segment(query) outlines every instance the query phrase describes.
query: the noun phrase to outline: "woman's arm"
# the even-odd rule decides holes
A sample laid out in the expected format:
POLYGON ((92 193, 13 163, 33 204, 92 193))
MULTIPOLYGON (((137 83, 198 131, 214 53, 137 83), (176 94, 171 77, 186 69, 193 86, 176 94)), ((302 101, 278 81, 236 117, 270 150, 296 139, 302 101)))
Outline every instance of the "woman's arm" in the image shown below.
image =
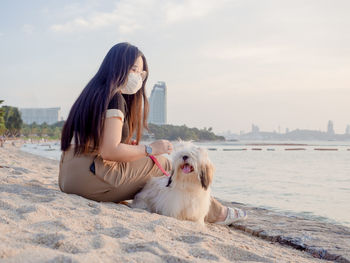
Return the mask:
MULTIPOLYGON (((125 162, 135 161, 136 160, 146 156, 145 145, 130 145, 122 143, 121 144, 122 130, 123 123, 120 117, 115 117, 111 118, 106 118, 105 123, 103 134, 103 138, 101 144, 99 153, 103 159, 107 160, 125 162)), ((153 150, 153 154, 156 155, 167 153, 171 154, 172 148, 171 142, 164 140, 160 140, 154 142, 150 144, 153 150)))

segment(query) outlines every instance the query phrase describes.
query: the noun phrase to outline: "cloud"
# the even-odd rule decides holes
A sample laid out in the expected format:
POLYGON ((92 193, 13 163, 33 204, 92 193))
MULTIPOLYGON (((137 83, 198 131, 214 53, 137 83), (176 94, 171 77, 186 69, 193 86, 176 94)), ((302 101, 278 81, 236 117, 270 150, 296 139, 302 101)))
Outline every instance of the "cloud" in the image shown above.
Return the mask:
POLYGON ((168 23, 173 23, 193 19, 204 17, 215 10, 220 8, 228 1, 224 0, 219 0, 215 1, 209 0, 190 0, 186 1, 181 2, 183 3, 177 1, 169 2, 165 5, 164 9, 165 13, 165 21, 168 23))
POLYGON ((4 34, 0 32, 0 37, 4 36, 4 34))
POLYGON ((139 11, 140 7, 139 5, 132 4, 125 1, 120 1, 112 12, 94 12, 93 14, 89 14, 75 18, 65 23, 52 25, 51 30, 55 32, 72 32, 84 30, 94 30, 105 27, 112 26, 117 26, 119 31, 127 33, 142 28, 142 24, 137 21, 139 11))
POLYGON ((231 46, 219 44, 215 44, 213 45, 209 45, 201 47, 198 52, 199 56, 206 58, 220 60, 231 60, 243 58, 268 58, 270 59, 275 56, 279 56, 282 53, 288 50, 288 47, 278 46, 248 46, 237 46, 233 45, 231 46))
MULTIPOLYGON (((227 0, 219 0, 215 1, 211 0, 190 0, 179 3, 175 0, 166 2, 159 0, 137 0, 133 1, 121 0, 116 4, 114 9, 110 12, 91 12, 91 8, 87 8, 85 14, 80 14, 76 17, 64 23, 51 25, 50 29, 55 32, 72 32, 88 30, 94 30, 110 26, 116 26, 121 33, 130 33, 140 29, 168 24, 184 22, 192 19, 196 19, 204 17, 214 10, 222 6, 227 0)), ((73 8, 71 7, 64 8, 64 10, 73 8)))
POLYGON ((33 25, 29 24, 25 24, 22 26, 22 30, 25 34, 29 35, 33 34, 33 33, 35 29, 35 27, 33 25))

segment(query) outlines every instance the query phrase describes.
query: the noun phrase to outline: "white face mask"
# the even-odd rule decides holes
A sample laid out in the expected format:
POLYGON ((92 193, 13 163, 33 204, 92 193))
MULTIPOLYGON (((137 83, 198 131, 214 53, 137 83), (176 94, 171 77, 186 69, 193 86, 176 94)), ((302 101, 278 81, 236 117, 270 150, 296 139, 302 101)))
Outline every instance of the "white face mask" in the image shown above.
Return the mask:
POLYGON ((129 73, 127 82, 125 86, 121 89, 121 93, 126 94, 135 94, 142 86, 143 80, 140 73, 135 73, 131 72, 133 73, 129 73))

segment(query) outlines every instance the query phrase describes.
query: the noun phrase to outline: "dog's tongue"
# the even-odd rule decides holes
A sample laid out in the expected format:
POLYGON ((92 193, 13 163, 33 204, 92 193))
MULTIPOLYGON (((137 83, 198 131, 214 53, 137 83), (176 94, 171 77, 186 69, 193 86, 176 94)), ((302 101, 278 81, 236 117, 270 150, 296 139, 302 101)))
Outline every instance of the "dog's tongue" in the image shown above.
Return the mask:
POLYGON ((191 166, 187 164, 186 163, 182 169, 183 173, 187 173, 186 174, 191 172, 191 166))

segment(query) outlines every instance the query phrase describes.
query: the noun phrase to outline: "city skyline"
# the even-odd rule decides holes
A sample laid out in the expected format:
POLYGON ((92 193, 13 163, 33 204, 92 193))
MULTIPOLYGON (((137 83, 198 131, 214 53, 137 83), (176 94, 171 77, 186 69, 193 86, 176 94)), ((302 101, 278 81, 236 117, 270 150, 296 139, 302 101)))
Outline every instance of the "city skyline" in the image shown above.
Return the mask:
MULTIPOLYGON (((350 134, 350 124, 346 124, 342 132, 342 128, 336 128, 336 126, 332 120, 328 120, 327 125, 325 124, 323 128, 315 129, 310 129, 303 127, 296 127, 292 128, 286 127, 282 127, 279 125, 274 127, 278 127, 270 130, 266 130, 260 129, 259 125, 252 122, 251 125, 251 129, 245 130, 238 127, 234 130, 229 129, 227 130, 221 130, 217 131, 211 126, 196 127, 197 128, 212 128, 215 133, 224 134, 229 134, 229 133, 238 135, 241 134, 248 133, 256 131, 273 132, 280 133, 280 134, 287 133, 294 130, 305 130, 326 132, 329 127, 331 121, 332 123, 332 129, 335 134, 350 134)), ((58 110, 57 117, 58 121, 67 120, 61 114, 61 107, 57 106, 58 107, 48 107, 18 108, 21 114, 24 123, 29 124, 27 120, 29 118, 42 118, 42 116, 36 116, 38 117, 32 116, 28 117, 33 111, 37 111, 41 112, 39 115, 42 115, 42 112, 46 110, 58 110), (27 115, 23 117, 23 111, 27 111, 27 109, 32 112, 29 114, 25 113, 27 115)), ((166 113, 165 116, 165 123, 160 123, 152 122, 155 124, 162 125, 160 124, 182 125, 186 125, 189 127, 195 127, 195 126, 188 125, 184 123, 175 124, 173 123, 168 123, 167 120, 166 113)), ((151 95, 148 98, 150 105, 150 110, 148 118, 148 122, 152 124, 151 109, 151 95)), ((166 84, 162 81, 158 81, 154 86, 152 92, 155 88, 160 87, 164 84, 166 90, 166 84)), ((12 105, 8 105, 4 102, 2 106, 14 106, 12 105)), ((167 110, 167 104, 165 100, 165 105, 163 105, 167 110)), ((42 124, 42 120, 40 123, 36 122, 38 124, 42 124)), ((165 98, 166 96, 166 91, 165 92, 165 98)), ((52 124, 51 122, 47 124, 52 124)))
MULTIPOLYGON (((294 129, 290 129, 289 127, 285 127, 285 129, 283 129, 279 126, 278 125, 278 129, 270 130, 260 130, 259 126, 252 123, 251 128, 252 129, 248 131, 240 130, 239 134, 250 133, 268 132, 272 132, 282 134, 286 134, 292 131, 299 130, 305 130, 321 132, 325 132, 329 134, 350 134, 350 124, 347 124, 344 128, 344 132, 337 133, 335 130, 334 124, 332 120, 328 120, 327 125, 326 123, 324 129, 313 130, 302 128, 304 127, 298 127, 294 129)), ((229 132, 231 131, 227 131, 225 132, 229 132)))
MULTIPOLYGON (((60 107, 51 107, 49 108, 19 108, 19 109, 23 122, 27 124, 32 124, 34 119, 37 124, 42 124, 44 121, 48 124, 53 124, 56 122, 52 119, 56 119, 59 121, 66 121, 60 114, 60 107), (50 119, 49 121, 45 121, 44 118, 50 119), (37 117, 35 113, 39 113, 37 117), (27 116, 23 116, 24 113, 27 116)), ((252 123, 251 130, 246 131, 240 129, 239 132, 234 132, 230 130, 222 131, 216 131, 213 129, 214 132, 218 134, 223 134, 240 135, 249 133, 253 133, 266 132, 271 133, 286 134, 293 131, 300 130, 304 130, 321 132, 325 132, 329 134, 350 134, 350 124, 347 124, 343 132, 336 132, 333 121, 329 120, 325 126, 325 129, 312 130, 306 129, 302 127, 298 127, 294 129, 285 128, 284 133, 279 125, 279 130, 260 130, 259 126, 252 123)), ((165 82, 158 81, 153 88, 153 90, 157 88, 165 88, 165 101, 156 101, 163 105, 157 105, 166 108, 166 86, 165 82)), ((160 125, 166 124, 175 125, 171 123, 167 123, 166 118, 166 114, 161 116, 165 118, 163 122, 156 123, 151 121, 151 109, 150 114, 148 119, 148 123, 160 125)), ((187 127, 193 128, 197 128, 199 127, 189 126, 187 127)), ((213 128, 211 127, 204 127, 207 128, 213 128)), ((159 93, 158 98, 159 100, 159 93)))
POLYGON ((147 95, 151 94, 151 89, 158 80, 164 80, 168 87, 168 122, 177 125, 185 124, 190 127, 212 127, 215 132, 231 131, 237 133, 241 130, 249 131, 252 123, 267 131, 302 128, 312 130, 323 130, 328 120, 333 120, 335 133, 343 133, 350 122, 348 99, 350 95, 350 39, 348 35, 350 2, 342 0, 334 2, 329 0, 291 1, 266 0, 234 1, 221 0, 155 1, 136 0, 132 3, 126 0, 51 1, 47 2, 10 1, 4 0, 0 12, 2 20, 0 27, 0 99, 5 100, 4 104, 21 108, 61 106, 61 115, 66 118, 71 107, 87 83, 94 75, 108 50, 116 43, 126 41, 139 47, 148 60, 149 72, 147 95))

